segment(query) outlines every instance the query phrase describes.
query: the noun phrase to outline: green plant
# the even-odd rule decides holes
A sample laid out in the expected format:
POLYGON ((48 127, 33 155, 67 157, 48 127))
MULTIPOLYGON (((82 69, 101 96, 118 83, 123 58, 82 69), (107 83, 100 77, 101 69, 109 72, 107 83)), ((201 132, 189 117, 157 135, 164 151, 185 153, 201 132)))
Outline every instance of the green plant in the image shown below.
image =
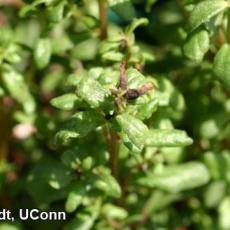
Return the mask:
POLYGON ((230 84, 230 2, 226 0, 207 0, 203 1, 187 0, 170 1, 136 0, 39 0, 22 2, 15 0, 5 2, 0 0, 3 9, 0 15, 0 171, 1 207, 11 209, 16 213, 19 208, 37 208, 48 211, 67 211, 67 220, 46 222, 29 221, 23 222, 18 219, 13 223, 0 223, 0 229, 37 229, 41 227, 45 229, 157 229, 214 229, 225 230, 230 229, 229 215, 230 211, 229 180, 230 158, 229 88, 230 84))

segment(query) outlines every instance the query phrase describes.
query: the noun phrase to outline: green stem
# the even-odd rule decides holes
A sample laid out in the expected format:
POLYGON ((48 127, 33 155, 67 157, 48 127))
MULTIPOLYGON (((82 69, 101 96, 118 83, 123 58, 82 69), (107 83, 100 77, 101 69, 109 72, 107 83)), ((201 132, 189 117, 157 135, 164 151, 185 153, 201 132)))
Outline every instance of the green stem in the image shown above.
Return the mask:
POLYGON ((104 0, 98 0, 99 9, 99 13, 101 25, 100 28, 100 37, 101 39, 105 39, 107 36, 107 32, 108 22, 107 18, 106 5, 106 1, 104 0))

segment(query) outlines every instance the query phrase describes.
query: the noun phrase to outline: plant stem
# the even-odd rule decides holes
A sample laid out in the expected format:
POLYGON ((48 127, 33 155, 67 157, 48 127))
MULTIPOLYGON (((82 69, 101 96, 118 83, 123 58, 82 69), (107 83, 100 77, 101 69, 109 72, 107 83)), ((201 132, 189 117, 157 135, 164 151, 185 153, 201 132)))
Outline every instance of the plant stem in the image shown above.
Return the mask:
POLYGON ((100 23, 101 21, 100 32, 100 37, 101 39, 105 39, 107 36, 107 31, 108 23, 106 9, 106 1, 104 0, 98 0, 99 9, 100 23))
POLYGON ((18 8, 22 7, 24 4, 21 0, 0 0, 0 5, 3 6, 12 6, 18 8))
POLYGON ((1 128, 0 133, 0 161, 5 159, 7 155, 8 151, 8 130, 6 126, 8 125, 8 123, 7 118, 5 113, 4 115, 4 111, 0 111, 0 124, 1 128))
POLYGON ((216 46, 219 48, 224 44, 227 42, 227 35, 225 31, 225 28, 222 26, 224 25, 220 26, 216 39, 216 46))
POLYGON ((154 194, 152 194, 145 204, 141 211, 141 215, 140 219, 133 223, 135 224, 132 225, 133 229, 137 229, 139 225, 140 226, 144 226, 148 220, 148 219, 153 208, 155 204, 154 194))
POLYGON ((226 36, 229 44, 230 42, 230 9, 228 9, 227 16, 227 21, 228 19, 227 23, 226 36))
POLYGON ((108 127, 104 127, 104 134, 110 156, 110 166, 113 177, 114 175, 117 179, 118 173, 118 161, 119 143, 119 137, 117 133, 110 130, 109 129, 108 127))
POLYGON ((4 103, 1 99, 0 104, 0 161, 6 159, 8 154, 9 148, 10 129, 12 120, 11 119, 12 112, 13 110, 13 106, 10 104, 12 103, 10 98, 5 97, 5 101, 4 103))

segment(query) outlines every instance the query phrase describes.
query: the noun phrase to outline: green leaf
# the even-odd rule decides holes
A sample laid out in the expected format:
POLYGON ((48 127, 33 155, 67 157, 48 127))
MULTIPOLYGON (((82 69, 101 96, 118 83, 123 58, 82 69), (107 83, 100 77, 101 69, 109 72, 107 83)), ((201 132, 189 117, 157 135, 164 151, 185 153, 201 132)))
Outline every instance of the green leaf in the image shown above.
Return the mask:
POLYGON ((151 12, 151 7, 158 1, 156 0, 147 0, 146 7, 145 8, 147 12, 151 12))
POLYGON ((118 198, 121 196, 121 190, 120 186, 116 180, 110 173, 107 169, 103 167, 100 167, 96 169, 98 178, 93 185, 97 188, 103 191, 108 195, 113 197, 118 198))
POLYGON ((205 206, 209 208, 213 208, 217 207, 223 198, 225 197, 226 193, 226 186, 227 188, 225 181, 213 181, 207 188, 204 194, 204 200, 205 206))
MULTIPOLYGON (((135 109, 135 113, 136 117, 142 120, 149 119, 152 115, 157 109, 158 105, 158 101, 155 97, 155 99, 150 100, 144 104, 145 103, 141 104, 137 104, 135 107, 134 105, 135 109)), ((141 97, 145 97, 148 95, 145 95, 141 97)), ((139 97, 138 99, 140 99, 139 97)))
POLYGON ((62 83, 63 79, 65 79, 65 75, 64 71, 60 69, 61 70, 53 71, 49 72, 43 76, 40 86, 43 93, 48 94, 48 93, 52 93, 57 89, 59 88, 62 83))
POLYGON ((82 213, 78 214, 77 218, 76 218, 68 224, 66 225, 64 229, 67 230, 88 230, 92 229, 92 228, 94 224, 95 218, 94 220, 91 216, 91 213, 85 214, 80 214, 82 213))
POLYGON ((137 70, 133 68, 129 68, 126 73, 127 74, 128 82, 128 87, 133 89, 138 88, 142 86, 146 83, 147 83, 145 76, 137 70))
POLYGON ((149 131, 149 133, 145 142, 147 146, 160 147, 177 147, 191 145, 193 142, 191 138, 187 136, 186 132, 184 131, 172 129, 166 130, 168 129, 155 129, 157 130, 153 130, 149 131))
POLYGON ((106 68, 108 69, 104 69, 102 73, 99 75, 98 80, 102 85, 108 88, 112 88, 116 87, 117 83, 118 85, 119 79, 119 75, 118 71, 115 71, 111 68, 106 68))
POLYGON ((5 95, 5 91, 0 85, 0 97, 4 96, 5 95))
POLYGON ((56 0, 36 0, 32 3, 36 5, 42 4, 46 4, 44 5, 48 6, 55 3, 56 2, 58 1, 56 0))
POLYGON ((133 19, 132 23, 126 28, 126 32, 128 36, 129 35, 134 32, 134 30, 140 26, 146 26, 148 23, 148 19, 144 18, 137 18, 133 19))
POLYGON ((124 56, 125 55, 120 52, 114 51, 109 51, 104 53, 103 52, 102 57, 103 59, 108 61, 121 62, 123 60, 124 56))
POLYGON ((221 12, 228 7, 229 7, 229 3, 227 1, 223 0, 205 0, 207 1, 202 1, 195 6, 191 14, 189 22, 190 27, 190 31, 194 30, 202 24, 208 21, 213 17, 221 12))
POLYGON ((169 164, 174 164, 182 162, 182 161, 185 157, 186 154, 183 147, 164 147, 159 150, 161 151, 163 158, 164 156, 165 161, 169 164))
POLYGON ((64 10, 66 3, 65 1, 61 1, 61 2, 56 5, 57 6, 51 7, 48 9, 49 19, 51 22, 56 23, 60 22, 63 18, 64 10))
POLYGON ((45 4, 46 6, 46 7, 52 4, 53 2, 54 4, 56 0, 37 0, 33 1, 30 1, 28 2, 32 4, 28 4, 22 7, 22 9, 20 11, 20 17, 25 17, 29 14, 27 13, 31 13, 31 11, 33 12, 37 10, 37 6, 41 4, 45 4))
POLYGON ((173 82, 169 81, 166 77, 160 76, 162 77, 157 78, 157 83, 156 81, 157 89, 155 93, 157 98, 158 98, 159 103, 159 106, 166 107, 164 106, 168 106, 169 113, 169 117, 174 119, 179 120, 183 118, 184 112, 186 107, 185 102, 184 96, 182 94, 172 83, 173 82))
MULTIPOLYGON (((100 75, 104 73, 106 69, 102 67, 98 67, 96 66, 94 67, 89 69, 88 74, 88 76, 96 80, 99 80, 99 77, 102 76, 100 75)), ((107 72, 110 73, 111 73, 112 68, 108 68, 111 70, 109 71, 107 72)))
POLYGON ((128 21, 129 21, 136 17, 136 13, 132 3, 131 0, 108 0, 108 3, 112 10, 116 12, 123 20, 128 21))
POLYGON ((36 11, 36 6, 32 4, 28 4, 30 5, 26 5, 21 8, 19 14, 20 17, 25 17, 30 13, 36 11))
POLYGON ((156 91, 157 97, 159 101, 159 105, 162 106, 167 106, 171 104, 172 96, 176 94, 175 89, 175 88, 171 82, 167 79, 165 77, 161 77, 157 79, 157 86, 158 90, 156 91))
POLYGON ((198 62, 202 61, 203 58, 206 53, 209 49, 209 35, 207 31, 205 30, 199 30, 189 35, 189 36, 183 48, 185 56, 194 61, 198 62))
POLYGON ((133 115, 137 118, 141 120, 145 120, 150 118, 155 111, 157 110, 159 103, 159 101, 156 93, 155 90, 152 90, 147 93, 139 97, 133 101, 129 103, 125 110, 128 114, 133 115))
POLYGON ((47 161, 43 161, 39 162, 34 168, 27 179, 31 182, 34 181, 35 183, 39 181, 43 181, 43 182, 48 184, 49 185, 54 189, 58 190, 64 187, 65 187, 72 181, 73 177, 71 171, 60 163, 53 160, 47 161))
POLYGON ((101 116, 100 116, 96 113, 92 111, 87 111, 83 112, 79 112, 74 115, 67 121, 65 123, 58 133, 56 134, 56 138, 57 144, 60 139, 64 144, 68 143, 69 139, 71 138, 75 138, 82 137, 86 135, 90 132, 92 131, 99 126, 103 124, 103 120, 101 116))
POLYGON ((99 20, 95 17, 91 15, 84 15, 81 19, 82 23, 86 28, 90 30, 90 29, 92 30, 96 28, 97 28, 97 27, 99 24, 99 20))
POLYGON ((5 85, 5 86, 10 93, 11 96, 17 101, 22 104, 24 109, 27 113, 31 113, 35 111, 36 104, 32 96, 29 91, 29 89, 25 81, 23 76, 10 67, 8 68, 9 67, 5 68, 4 69, 2 73, 2 78, 5 85))
POLYGON ((149 131, 146 125, 140 120, 130 115, 123 113, 125 114, 118 115, 116 118, 116 119, 122 130, 127 136, 129 139, 137 148, 142 149, 144 146, 146 142, 146 138, 148 137, 149 131))
POLYGON ((118 51, 120 46, 120 41, 113 42, 105 40, 106 41, 103 41, 100 45, 100 53, 103 54, 110 51, 118 51))
MULTIPOLYGON (((155 90, 152 90, 147 93, 139 97, 127 105, 126 112, 130 114, 135 115, 136 118, 143 120, 150 118, 153 112, 155 112, 158 106, 159 101, 158 100, 157 93, 156 95, 155 90)), ((137 70, 133 68, 129 68, 126 73, 127 74, 128 82, 128 88, 135 89, 139 88, 141 87, 147 83, 149 83, 153 84, 152 79, 147 78, 141 73, 137 70)))
POLYGON ((94 225, 95 220, 97 219, 100 213, 101 205, 101 201, 102 200, 98 199, 92 204, 93 205, 84 209, 84 210, 77 214, 77 215, 70 223, 65 226, 64 230, 91 230, 94 225))
POLYGON ((52 99, 50 103, 55 107, 59 109, 66 110, 71 110, 76 107, 76 106, 81 104, 81 100, 75 95, 77 94, 69 93, 52 99))
POLYGON ((144 178, 140 179, 140 183, 144 185, 152 187, 156 187, 163 190, 174 193, 199 187, 206 184, 210 179, 210 176, 208 170, 205 166, 205 165, 199 162, 188 162, 190 163, 185 163, 180 165, 170 166, 163 167, 161 171, 153 173, 149 173, 146 178, 144 178))
POLYGON ((79 171, 83 170, 87 170, 91 169, 94 163, 95 159, 91 156, 90 156, 83 150, 82 150, 77 146, 73 147, 71 147, 71 148, 63 152, 61 159, 62 161, 65 165, 73 170, 79 170, 79 171))
POLYGON ((137 27, 142 26, 146 26, 148 23, 148 19, 144 18, 135 18, 132 22, 126 29, 125 33, 127 37, 127 41, 129 45, 130 46, 134 46, 135 40, 134 31, 137 27))
POLYGON ((112 204, 105 204, 102 208, 101 213, 102 211, 102 213, 105 217, 111 219, 109 218, 116 219, 122 219, 120 220, 127 218, 128 214, 126 210, 120 207, 116 206, 112 204))
POLYGON ((215 57, 214 62, 214 67, 213 65, 215 75, 216 75, 221 82, 227 87, 229 88, 230 86, 230 45, 226 44, 224 44, 218 52, 215 57))
POLYGON ((79 206, 81 204, 84 197, 86 193, 86 189, 85 191, 84 186, 85 185, 81 184, 76 187, 70 190, 72 191, 68 194, 68 195, 65 205, 65 210, 68 212, 74 212, 79 206))
MULTIPOLYGON (((170 130, 165 129, 157 130, 148 130, 147 126, 140 120, 128 114, 117 115, 116 119, 122 130, 127 136, 128 137, 122 140, 126 143, 126 147, 130 140, 134 145, 135 147, 141 150, 144 146, 163 147, 177 147, 190 145, 193 142, 191 138, 187 136, 187 135, 184 131, 178 130, 174 130, 170 129, 170 130)), ((133 149, 130 145, 129 149, 133 149)))
POLYGON ((230 227, 230 218, 229 220, 230 212, 230 198, 228 195, 221 203, 219 207, 218 208, 218 212, 219 216, 218 220, 219 224, 219 229, 224 230, 228 230, 230 227))
POLYGON ((230 180, 230 157, 229 152, 225 151, 218 153, 208 152, 203 155, 203 160, 209 169, 211 175, 214 180, 225 179, 226 179, 230 180))
POLYGON ((88 39, 80 42, 72 49, 71 53, 73 57, 73 58, 78 59, 84 61, 89 61, 95 59, 98 51, 99 40, 96 38, 90 38, 88 39))
POLYGON ((68 194, 65 192, 65 188, 61 189, 58 190, 53 188, 42 179, 38 179, 32 180, 29 179, 26 185, 26 191, 32 198, 35 202, 35 204, 39 206, 40 207, 49 207, 50 203, 56 201, 64 200, 68 194))
POLYGON ((4 53, 4 57, 3 58, 7 61, 11 63, 17 63, 21 61, 21 58, 19 54, 20 49, 19 45, 15 44, 16 43, 11 43, 6 49, 4 53))
POLYGON ((75 73, 69 75, 67 79, 65 84, 68 86, 74 86, 74 87, 78 86, 78 85, 81 81, 84 76, 85 78, 85 72, 82 72, 80 73, 75 74, 75 73))
POLYGON ((0 230, 22 230, 22 228, 19 224, 7 223, 1 223, 0 226, 0 230))
POLYGON ((50 60, 51 56, 51 43, 49 39, 47 38, 42 38, 40 39, 39 39, 35 47, 34 52, 34 59, 38 68, 41 69, 47 66, 50 60))
POLYGON ((74 46, 74 44, 69 37, 65 34, 61 35, 56 36, 58 37, 53 38, 51 45, 53 55, 54 54, 58 54, 63 53, 67 51, 72 49, 74 46))
POLYGON ((97 81, 92 78, 92 77, 87 76, 82 78, 78 86, 77 87, 77 95, 82 99, 86 101, 91 107, 92 108, 98 108, 100 107, 106 110, 107 111, 111 110, 113 106, 112 98, 111 97, 111 93, 109 89, 105 88, 97 81))
POLYGON ((168 206, 174 202, 179 200, 182 198, 182 194, 180 193, 175 193, 177 194, 171 193, 170 193, 160 190, 155 189, 151 196, 148 200, 148 209, 149 213, 155 213, 155 212, 163 209, 168 207, 168 206))
POLYGON ((129 138, 126 133, 122 132, 121 132, 120 136, 121 136, 122 141, 127 148, 133 153, 141 153, 141 152, 143 148, 143 146, 137 147, 129 138))

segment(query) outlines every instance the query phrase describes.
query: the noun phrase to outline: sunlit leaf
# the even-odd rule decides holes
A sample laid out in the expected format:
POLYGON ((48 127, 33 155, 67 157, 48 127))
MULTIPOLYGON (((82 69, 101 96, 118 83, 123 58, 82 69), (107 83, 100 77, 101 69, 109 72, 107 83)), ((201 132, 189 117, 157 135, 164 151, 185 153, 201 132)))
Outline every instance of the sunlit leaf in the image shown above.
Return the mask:
POLYGON ((11 96, 17 101, 22 104, 25 111, 29 113, 31 113, 35 111, 36 104, 35 103, 34 99, 31 94, 23 76, 19 73, 14 70, 15 69, 10 68, 6 68, 3 72, 2 74, 2 78, 7 89, 10 93, 11 96))
POLYGON ((214 61, 214 72, 218 78, 225 86, 229 88, 230 86, 230 51, 230 47, 228 44, 224 44, 226 45, 223 45, 216 55, 214 61))
POLYGON ((189 36, 183 48, 185 56, 194 61, 198 62, 202 60, 205 54, 209 49, 209 35, 207 31, 205 30, 200 30, 196 31, 190 35, 189 36))
POLYGON ((190 30, 194 30, 195 29, 199 26, 205 22, 209 21, 210 19, 221 12, 228 7, 229 7, 229 3, 227 1, 223 0, 204 0, 206 1, 202 1, 195 6, 191 14, 189 24, 190 22, 190 30))
POLYGON ((51 44, 49 39, 47 38, 41 38, 37 43, 34 52, 34 57, 36 64, 39 69, 41 69, 47 66, 50 60, 51 54, 51 44))
POLYGON ((146 185, 152 187, 156 187, 163 190, 170 192, 175 193, 182 191, 199 187, 206 184, 210 179, 210 176, 207 168, 202 163, 198 162, 190 162, 184 164, 172 166, 168 166, 163 168, 162 171, 154 173, 149 173, 146 178, 141 179, 140 182, 141 184, 146 185))

